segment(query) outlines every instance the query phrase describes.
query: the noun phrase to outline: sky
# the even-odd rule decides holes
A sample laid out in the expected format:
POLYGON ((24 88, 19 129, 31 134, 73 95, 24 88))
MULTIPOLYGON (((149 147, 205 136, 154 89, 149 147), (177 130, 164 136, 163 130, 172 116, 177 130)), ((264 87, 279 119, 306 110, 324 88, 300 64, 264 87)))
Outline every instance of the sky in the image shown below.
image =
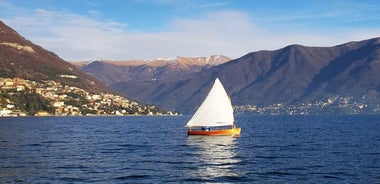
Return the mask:
POLYGON ((104 59, 109 60, 131 60, 167 58, 179 56, 188 57, 197 57, 215 55, 224 55, 234 59, 241 57, 248 53, 263 50, 276 50, 292 44, 298 44, 306 46, 333 46, 353 41, 358 41, 376 37, 380 37, 380 1, 376 0, 32 0, 0 0, 0 20, 14 29, 25 38, 57 54, 62 58, 68 61, 88 61, 104 59))

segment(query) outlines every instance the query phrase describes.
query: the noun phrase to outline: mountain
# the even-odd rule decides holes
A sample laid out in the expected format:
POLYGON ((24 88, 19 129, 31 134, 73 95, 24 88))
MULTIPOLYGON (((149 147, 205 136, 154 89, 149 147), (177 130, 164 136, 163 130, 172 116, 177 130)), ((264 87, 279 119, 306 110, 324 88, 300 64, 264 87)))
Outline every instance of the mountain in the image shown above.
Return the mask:
POLYGON ((93 77, 81 71, 71 64, 58 57, 57 55, 42 48, 25 39, 12 29, 0 21, 0 117, 4 116, 49 115, 59 116, 74 115, 76 116, 81 115, 172 115, 177 113, 162 110, 154 105, 144 105, 132 100, 111 92, 111 89, 93 77))
MULTIPOLYGON (((242 57, 183 78, 176 80, 164 80, 137 82, 129 81, 111 84, 111 87, 137 100, 147 103, 152 103, 168 109, 175 109, 184 113, 192 113, 204 98, 216 76, 220 78, 231 98, 233 105, 238 106, 276 107, 287 108, 294 106, 306 109, 308 104, 323 104, 317 107, 323 110, 328 107, 341 108, 346 107, 364 109, 370 104, 374 105, 377 109, 369 109, 370 112, 379 112, 380 99, 380 37, 356 42, 352 42, 331 47, 309 47, 298 45, 291 45, 281 49, 272 51, 259 51, 250 53, 242 57), (355 106, 347 106, 350 102, 355 106)), ((349 113, 356 112, 346 111, 349 113)))
POLYGON ((188 57, 162 58, 151 60, 140 60, 118 61, 110 61, 104 60, 89 62, 70 62, 81 70, 97 78, 108 85, 119 82, 126 81, 141 81, 179 79, 198 72, 229 61, 232 59, 222 55, 214 55, 207 57, 194 57, 196 58, 188 57))
POLYGON ((0 21, 0 77, 11 78, 17 77, 29 80, 39 81, 44 80, 53 80, 67 85, 79 87, 91 91, 109 91, 109 88, 93 77, 82 72, 74 66, 60 58, 55 54, 40 47, 27 40, 17 33, 17 32, 0 21))

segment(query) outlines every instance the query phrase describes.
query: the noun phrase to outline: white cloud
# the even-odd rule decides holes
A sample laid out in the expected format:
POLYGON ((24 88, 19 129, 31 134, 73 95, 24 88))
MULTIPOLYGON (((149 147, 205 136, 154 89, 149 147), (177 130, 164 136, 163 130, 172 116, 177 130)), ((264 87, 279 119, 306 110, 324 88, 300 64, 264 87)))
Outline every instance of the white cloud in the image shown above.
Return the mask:
POLYGON ((216 7, 229 5, 230 3, 225 2, 223 3, 213 3, 200 5, 200 8, 212 8, 216 7))
POLYGON ((301 32, 295 29, 291 32, 280 30, 269 30, 260 25, 256 25, 245 12, 230 11, 214 12, 199 19, 176 19, 172 21, 166 32, 154 32, 132 31, 127 24, 75 14, 70 12, 54 11, 46 9, 37 9, 29 16, 8 18, 3 21, 14 28, 26 38, 43 47, 58 54, 62 58, 72 61, 77 60, 109 59, 114 60, 143 59, 178 56, 205 56, 215 54, 223 54, 234 58, 242 56, 253 51, 278 49, 290 44, 299 44, 311 46, 331 46, 354 40, 365 39, 379 35, 379 30, 356 30, 343 32, 332 32, 328 34, 310 30, 301 32))

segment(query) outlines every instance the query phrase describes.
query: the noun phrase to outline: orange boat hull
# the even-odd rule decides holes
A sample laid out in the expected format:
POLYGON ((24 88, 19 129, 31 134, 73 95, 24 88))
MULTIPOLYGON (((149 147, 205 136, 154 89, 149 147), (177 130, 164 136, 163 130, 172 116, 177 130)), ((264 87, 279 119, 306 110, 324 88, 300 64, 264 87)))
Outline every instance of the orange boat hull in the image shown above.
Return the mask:
POLYGON ((195 130, 189 129, 188 131, 188 135, 197 135, 214 136, 236 136, 240 135, 241 129, 242 128, 231 128, 233 129, 228 129, 212 130, 206 131, 208 130, 195 130))

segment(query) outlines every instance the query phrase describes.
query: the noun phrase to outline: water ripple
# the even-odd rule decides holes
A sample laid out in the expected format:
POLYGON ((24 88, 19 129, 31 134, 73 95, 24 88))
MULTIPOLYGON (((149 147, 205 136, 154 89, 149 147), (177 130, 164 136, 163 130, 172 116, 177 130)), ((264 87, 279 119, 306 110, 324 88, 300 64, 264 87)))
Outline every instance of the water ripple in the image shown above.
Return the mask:
POLYGON ((183 117, 83 117, 11 118, 1 119, 0 126, 0 183, 194 183, 380 183, 380 133, 379 116, 319 116, 305 117, 293 116, 289 117, 243 116, 235 118, 243 130, 241 138, 188 136, 183 126, 189 117, 183 117))

